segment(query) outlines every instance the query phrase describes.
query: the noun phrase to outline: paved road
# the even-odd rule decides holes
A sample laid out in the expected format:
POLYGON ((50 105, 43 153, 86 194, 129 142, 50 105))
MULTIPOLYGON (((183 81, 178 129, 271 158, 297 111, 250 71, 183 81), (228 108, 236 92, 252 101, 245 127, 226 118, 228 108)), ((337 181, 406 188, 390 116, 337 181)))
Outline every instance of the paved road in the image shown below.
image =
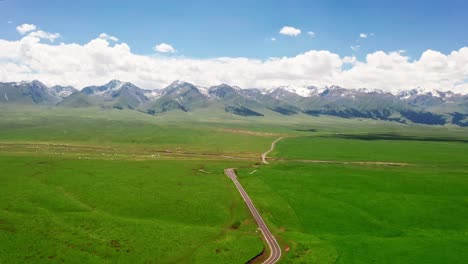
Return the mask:
POLYGON ((267 159, 266 161, 267 156, 270 152, 274 150, 276 143, 284 138, 285 137, 281 137, 272 142, 271 146, 269 150, 262 154, 261 159, 262 157, 262 163, 264 164, 268 164, 267 159))
MULTIPOLYGON (((270 231, 248 195, 242 186, 237 179, 237 176, 232 168, 228 168, 230 169, 225 169, 225 174, 233 181, 240 193, 244 200, 257 223, 270 249, 270 255, 267 260, 262 263, 266 264, 271 264, 275 263, 280 259, 281 255, 281 249, 278 243, 270 231)), ((281 139, 281 138, 272 143, 272 148, 274 148, 274 143, 281 139)))

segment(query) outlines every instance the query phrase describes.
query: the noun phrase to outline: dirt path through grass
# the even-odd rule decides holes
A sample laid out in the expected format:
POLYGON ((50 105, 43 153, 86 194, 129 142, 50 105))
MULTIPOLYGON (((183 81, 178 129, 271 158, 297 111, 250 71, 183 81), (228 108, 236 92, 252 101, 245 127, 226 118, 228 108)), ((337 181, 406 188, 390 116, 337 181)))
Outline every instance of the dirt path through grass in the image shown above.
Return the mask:
POLYGON ((269 150, 262 154, 261 159, 262 157, 262 163, 264 164, 268 164, 267 160, 266 159, 268 154, 274 150, 276 143, 283 139, 285 137, 281 137, 272 142, 271 146, 269 150))

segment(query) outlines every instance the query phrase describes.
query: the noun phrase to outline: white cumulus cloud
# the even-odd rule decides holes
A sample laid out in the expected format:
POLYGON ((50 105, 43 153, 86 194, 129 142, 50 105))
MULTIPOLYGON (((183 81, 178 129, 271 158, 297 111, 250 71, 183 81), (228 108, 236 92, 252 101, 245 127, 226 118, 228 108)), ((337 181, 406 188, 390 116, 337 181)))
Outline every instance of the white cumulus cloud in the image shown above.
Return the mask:
POLYGON ((32 24, 25 24, 27 23, 20 25, 16 27, 16 30, 22 35, 23 35, 31 31, 33 31, 37 29, 36 25, 32 24))
POLYGON ((60 33, 54 33, 46 32, 42 30, 39 30, 36 25, 32 24, 24 24, 17 26, 16 29, 21 35, 27 35, 27 36, 39 39, 46 39, 50 41, 51 42, 53 42, 62 35, 58 34, 60 33))
POLYGON ((120 40, 117 37, 109 35, 105 33, 101 33, 99 36, 99 38, 104 39, 110 40, 116 42, 120 40))
POLYGON ((365 33, 360 33, 359 37, 362 38, 366 38, 369 36, 365 33))
POLYGON ((420 87, 426 89, 437 89, 468 93, 468 47, 464 47, 446 54, 432 50, 425 51, 418 58, 412 59, 398 51, 394 52, 377 51, 366 55, 364 60, 359 60, 355 57, 343 57, 327 50, 312 50, 290 57, 271 58, 262 60, 242 57, 226 57, 205 59, 165 56, 146 56, 133 53, 127 43, 116 43, 107 39, 97 38, 84 44, 68 43, 55 44, 43 43, 36 37, 26 35, 16 41, 0 39, 0 82, 38 79, 49 85, 72 85, 79 88, 89 85, 103 83, 115 78, 130 81, 143 88, 161 88, 180 78, 198 85, 207 86, 226 83, 243 87, 263 87, 267 88, 284 85, 300 86, 305 85, 325 86, 334 84, 349 88, 376 88, 394 92, 399 90, 420 87))
POLYGON ((307 34, 311 37, 315 37, 316 33, 315 35, 315 32, 311 31, 308 31, 307 34))
POLYGON ((56 41, 54 40, 60 37, 60 34, 58 33, 51 33, 40 30, 37 31, 34 31, 28 34, 28 36, 33 37, 39 38, 42 39, 46 39, 52 42, 56 41))
POLYGON ((285 26, 281 28, 279 32, 281 34, 289 36, 297 36, 301 34, 301 30, 290 26, 285 26))
POLYGON ((162 53, 175 53, 176 51, 175 47, 174 49, 170 44, 164 43, 163 43, 156 45, 154 48, 155 51, 162 53))

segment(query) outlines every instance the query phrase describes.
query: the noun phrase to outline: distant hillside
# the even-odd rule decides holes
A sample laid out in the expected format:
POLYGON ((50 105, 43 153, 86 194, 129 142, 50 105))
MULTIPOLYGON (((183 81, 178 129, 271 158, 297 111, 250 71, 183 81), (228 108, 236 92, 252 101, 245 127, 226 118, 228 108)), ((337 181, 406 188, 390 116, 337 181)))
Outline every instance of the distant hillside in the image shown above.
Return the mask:
POLYGON ((61 101, 62 99, 57 92, 53 89, 49 88, 42 83, 38 81, 32 81, 30 82, 8 83, 0 83, 0 103, 17 104, 45 104, 52 105, 57 103, 61 101))

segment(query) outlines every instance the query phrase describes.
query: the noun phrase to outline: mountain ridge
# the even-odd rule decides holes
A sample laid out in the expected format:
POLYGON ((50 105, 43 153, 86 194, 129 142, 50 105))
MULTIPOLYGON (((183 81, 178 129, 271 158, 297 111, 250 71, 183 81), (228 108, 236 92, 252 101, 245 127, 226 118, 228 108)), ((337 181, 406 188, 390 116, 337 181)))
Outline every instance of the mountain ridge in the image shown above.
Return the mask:
POLYGON ((350 89, 337 86, 328 86, 321 88, 314 86, 295 87, 287 86, 281 86, 271 89, 248 88, 244 89, 226 84, 217 85, 206 88, 182 81, 175 81, 163 89, 155 90, 142 89, 131 83, 118 80, 112 80, 105 84, 85 87, 79 90, 69 86, 56 86, 48 87, 38 80, 27 82, 18 82, 0 83, 0 103, 34 104, 57 105, 67 107, 86 107, 97 106, 106 108, 131 109, 154 115, 176 110, 191 112, 201 108, 213 107, 235 115, 256 116, 263 116, 265 112, 270 111, 283 115, 305 114, 310 115, 330 115, 345 118, 366 118, 377 119, 408 123, 432 124, 436 125, 453 124, 461 126, 468 126, 468 95, 448 91, 413 89, 401 91, 395 94, 377 89, 350 89))

